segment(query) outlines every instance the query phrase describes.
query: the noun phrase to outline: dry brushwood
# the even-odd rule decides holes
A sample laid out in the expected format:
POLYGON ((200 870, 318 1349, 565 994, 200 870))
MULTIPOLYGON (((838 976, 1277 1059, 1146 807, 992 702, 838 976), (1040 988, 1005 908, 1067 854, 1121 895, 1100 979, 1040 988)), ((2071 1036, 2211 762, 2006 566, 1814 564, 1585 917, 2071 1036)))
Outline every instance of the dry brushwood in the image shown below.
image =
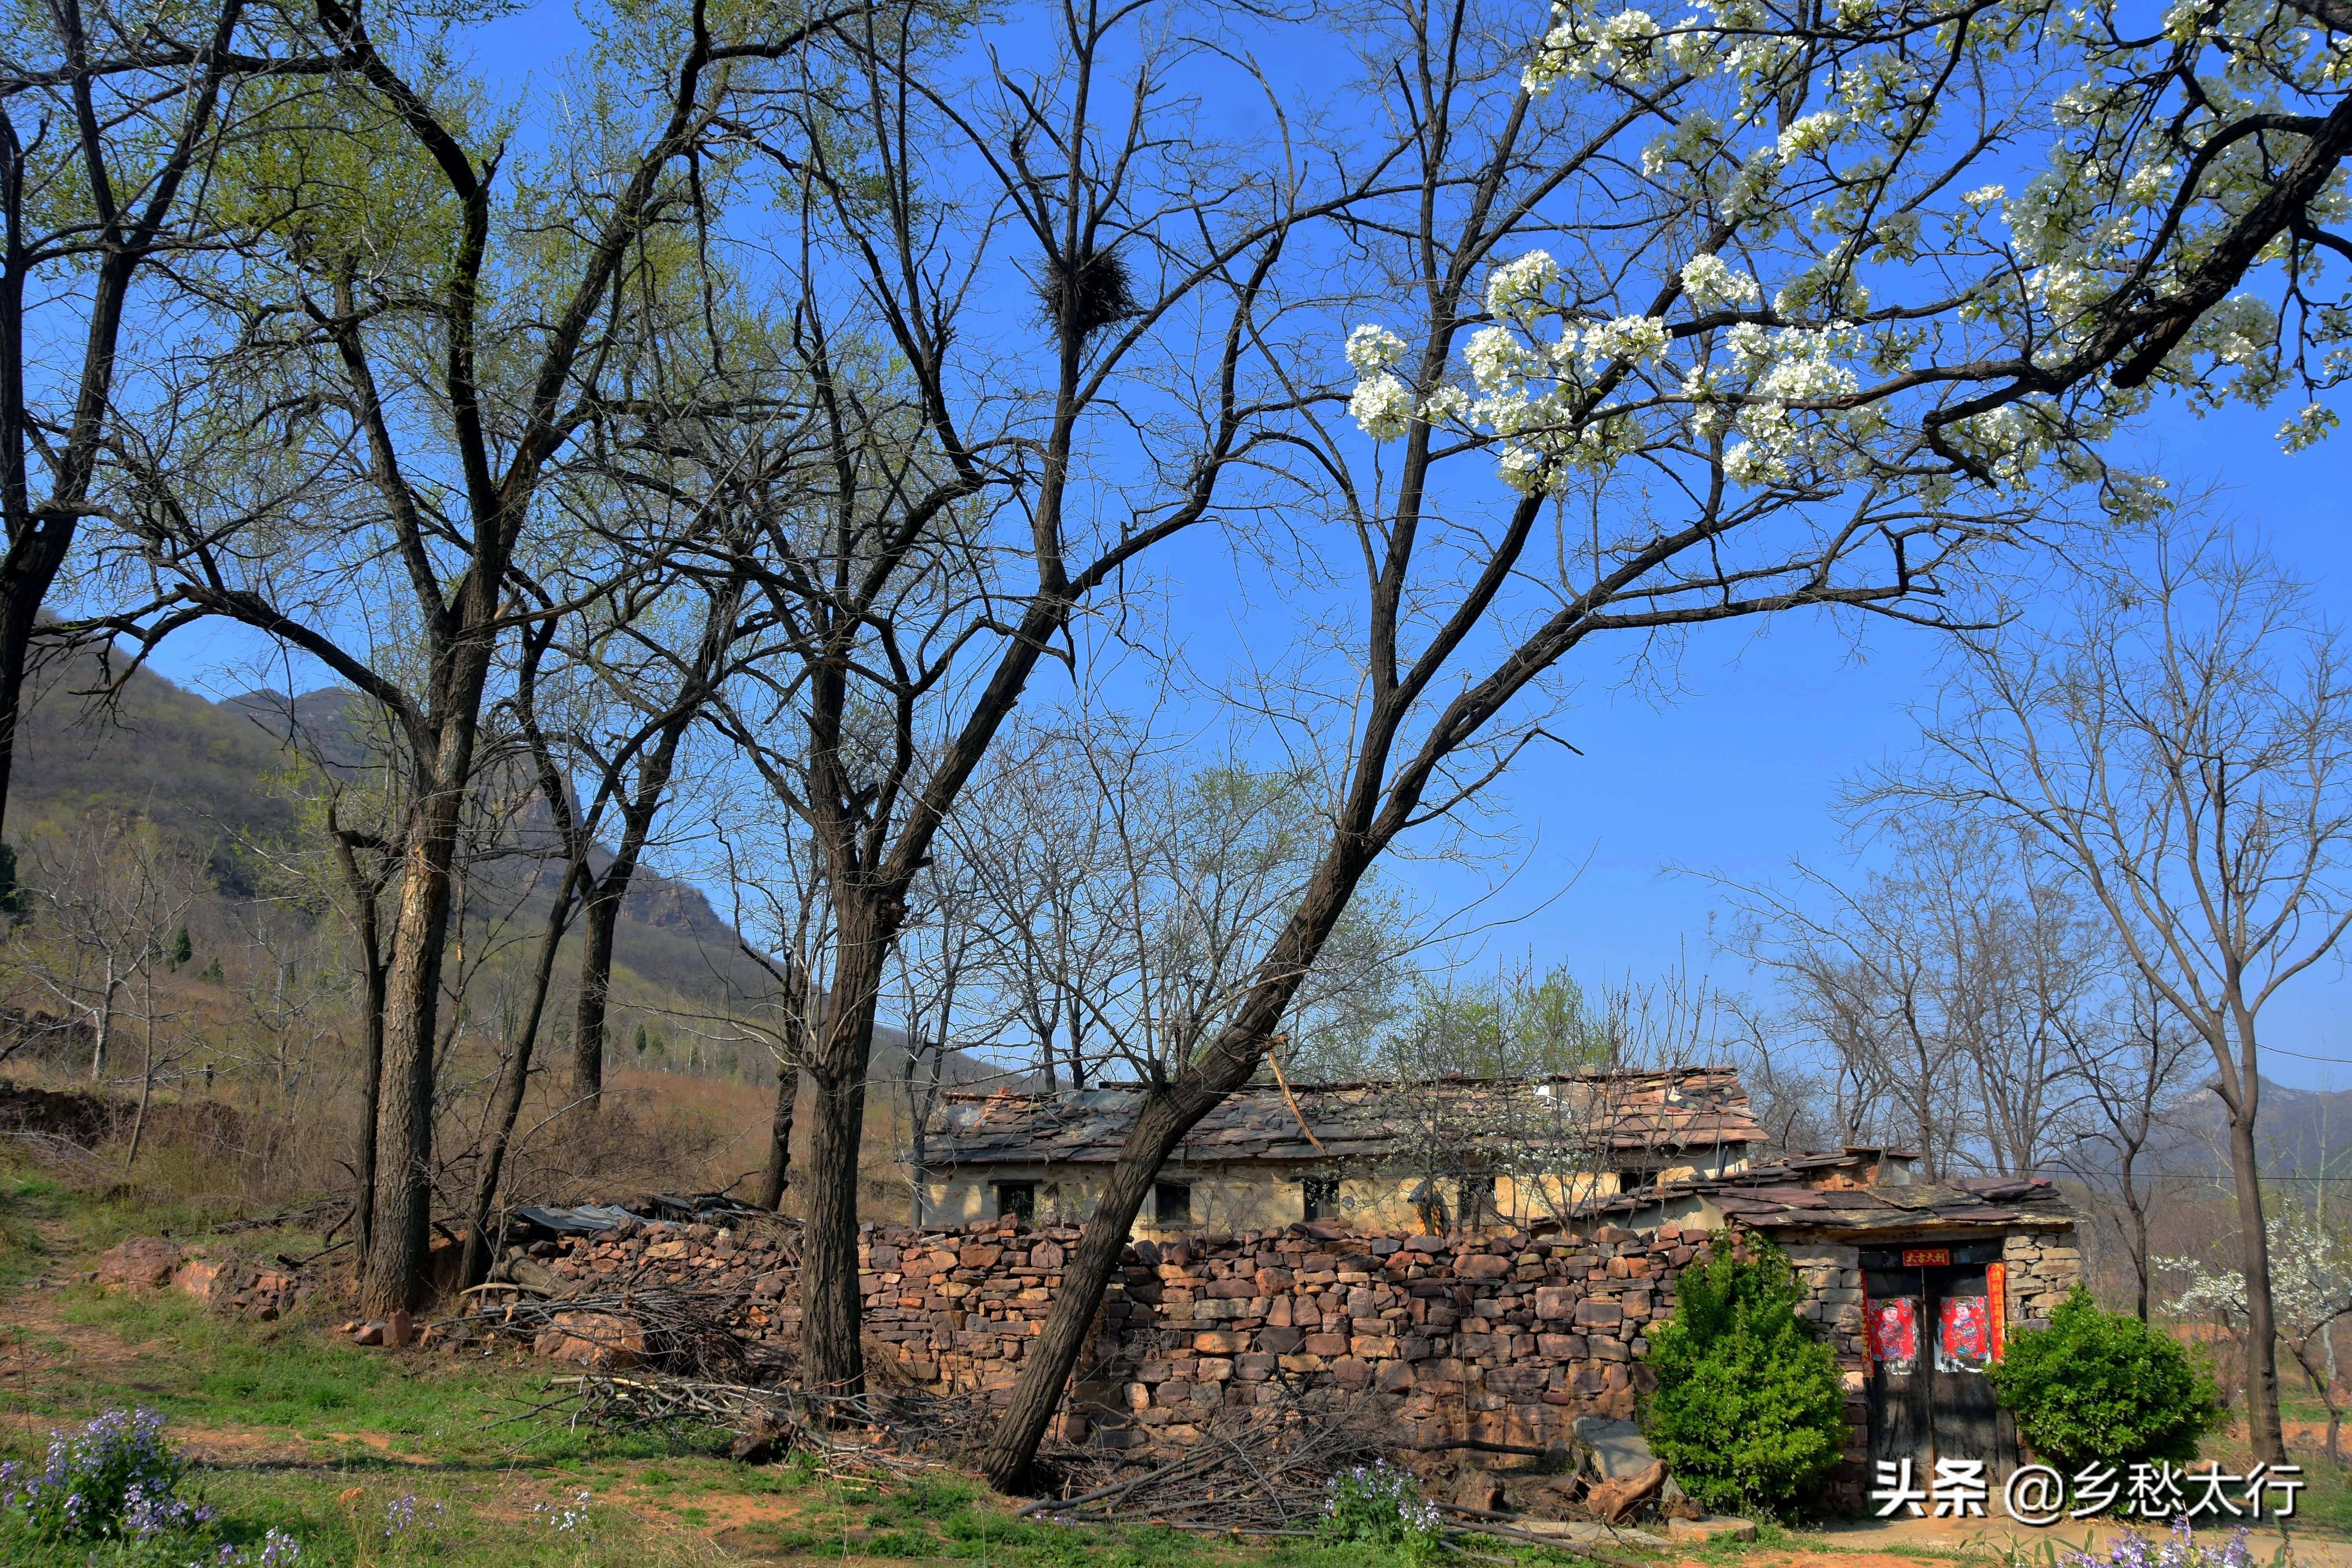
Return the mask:
POLYGON ((1309 1408, 1286 1391, 1270 1403, 1216 1409, 1193 1422, 1198 1436, 1180 1451, 1153 1453, 1147 1458, 1104 1450, 1064 1448, 1046 1456, 1061 1477, 1065 1496, 1030 1501, 1020 1511, 1077 1522, 1100 1523, 1142 1521, 1246 1533, 1277 1532, 1313 1524, 1324 1511, 1328 1482, 1339 1471, 1381 1457, 1387 1446, 1378 1411, 1354 1405, 1309 1408))
POLYGON ((843 1396, 814 1395, 796 1387, 734 1384, 655 1373, 589 1373, 553 1380, 550 1386, 562 1392, 517 1415, 516 1419, 559 1417, 574 1429, 583 1426, 608 1433, 657 1431, 673 1437, 718 1432, 735 1436, 734 1457, 757 1463, 799 1450, 814 1454, 821 1468, 849 1473, 908 1475, 937 1467, 975 1438, 981 1421, 971 1402, 920 1393, 873 1393, 843 1396))
POLYGON ((737 1292, 713 1293, 645 1287, 610 1294, 541 1298, 517 1291, 430 1326, 436 1340, 467 1340, 501 1336, 533 1343, 547 1331, 565 1331, 582 1320, 600 1318, 623 1321, 642 1335, 642 1359, 659 1372, 732 1384, 774 1378, 793 1369, 789 1350, 743 1338, 730 1326, 740 1314, 746 1299, 737 1292))

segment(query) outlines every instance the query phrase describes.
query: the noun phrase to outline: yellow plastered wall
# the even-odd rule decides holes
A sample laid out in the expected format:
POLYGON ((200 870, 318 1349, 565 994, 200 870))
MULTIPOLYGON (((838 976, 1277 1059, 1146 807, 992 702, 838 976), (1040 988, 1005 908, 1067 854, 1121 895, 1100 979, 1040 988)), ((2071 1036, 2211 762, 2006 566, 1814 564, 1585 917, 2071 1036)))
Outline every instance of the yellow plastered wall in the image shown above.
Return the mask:
MULTIPOLYGON (((1304 1220, 1304 1181, 1320 1173, 1309 1167, 1169 1167, 1160 1177, 1190 1187, 1189 1216, 1181 1224, 1162 1224, 1149 1199, 1133 1230, 1138 1237, 1159 1237, 1194 1232, 1218 1235, 1274 1228, 1304 1220)), ((925 1184, 923 1224, 964 1224, 1000 1217, 996 1191, 1000 1182, 1033 1182, 1037 1221, 1085 1219, 1103 1190, 1107 1166, 1003 1166, 961 1169, 925 1184)), ((1610 1172, 1528 1177, 1500 1176, 1494 1181, 1493 1218, 1517 1225, 1563 1214, 1577 1202, 1618 1192, 1618 1177, 1610 1172)), ((1357 1230, 1412 1233, 1424 1227, 1412 1196, 1423 1184, 1420 1176, 1378 1173, 1340 1178, 1337 1221, 1357 1230)), ((1744 1159, 1711 1156, 1660 1173, 1665 1182, 1717 1174, 1744 1167, 1744 1159)), ((1463 1212, 1462 1182, 1440 1177, 1435 1184, 1450 1218, 1458 1225, 1463 1212)))

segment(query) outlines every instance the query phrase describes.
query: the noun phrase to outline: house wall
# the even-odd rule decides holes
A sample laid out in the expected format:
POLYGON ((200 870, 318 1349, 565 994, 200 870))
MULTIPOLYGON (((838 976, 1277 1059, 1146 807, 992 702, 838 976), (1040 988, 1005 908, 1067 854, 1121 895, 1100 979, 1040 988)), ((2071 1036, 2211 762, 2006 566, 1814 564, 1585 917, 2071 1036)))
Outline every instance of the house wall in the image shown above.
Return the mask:
MULTIPOLYGON (((1605 1226, 1590 1235, 1325 1236, 1293 1228, 1135 1247, 1112 1286, 1064 1409, 1065 1435, 1113 1448, 1192 1438, 1206 1410, 1296 1395, 1311 1404, 1370 1398, 1392 1415, 1401 1446, 1464 1438, 1535 1446, 1564 1442, 1577 1415, 1630 1415, 1647 1386, 1648 1333, 1670 1314, 1677 1275, 1707 1239, 1704 1228, 1667 1224, 1645 1234, 1605 1226)), ((957 1230, 866 1226, 859 1243, 865 1334, 883 1377, 952 1395, 1004 1401, 1050 1308, 1076 1227, 988 1225, 957 1230)), ((770 1241, 730 1237, 709 1227, 651 1226, 604 1241, 565 1243, 548 1267, 605 1289, 634 1281, 749 1288, 742 1328, 789 1342, 800 1331, 791 1257, 770 1241)), ((1832 1500, 1859 1505, 1865 1453, 1859 1251, 1852 1239, 1782 1235, 1780 1239, 1809 1289, 1805 1310, 1833 1343, 1849 1394, 1849 1452, 1832 1500)), ((2045 1317, 2072 1283, 2078 1258, 2063 1221, 2009 1232, 2011 1319, 2020 1324, 2045 1317)), ((1897 1245, 1914 1237, 1872 1235, 1872 1246, 1897 1245)))
MULTIPOLYGON (((1331 1173, 1325 1165, 1185 1165, 1171 1162, 1160 1179, 1186 1183, 1191 1190, 1190 1218, 1181 1226, 1162 1225, 1148 1202, 1132 1234, 1155 1240, 1187 1234, 1227 1235, 1293 1225, 1305 1219, 1303 1181, 1331 1173)), ((962 1168, 924 1184, 924 1223, 959 1226, 1000 1219, 995 1187, 1003 1181, 1034 1183, 1037 1223, 1078 1222, 1090 1213, 1107 1178, 1107 1167, 1088 1164, 1008 1165, 962 1168)), ((1340 1170, 1338 1223, 1364 1233, 1417 1234, 1426 1229, 1412 1197, 1423 1184, 1419 1174, 1340 1170)), ((1614 1173, 1523 1178, 1501 1175, 1495 1182, 1493 1215, 1503 1222, 1520 1225, 1561 1215, 1583 1199, 1616 1194, 1620 1183, 1614 1173)), ((1745 1170, 1744 1145, 1695 1152, 1657 1177, 1672 1183, 1745 1170)), ((1441 1176, 1437 1190, 1456 1224, 1463 1213, 1462 1182, 1441 1176)))

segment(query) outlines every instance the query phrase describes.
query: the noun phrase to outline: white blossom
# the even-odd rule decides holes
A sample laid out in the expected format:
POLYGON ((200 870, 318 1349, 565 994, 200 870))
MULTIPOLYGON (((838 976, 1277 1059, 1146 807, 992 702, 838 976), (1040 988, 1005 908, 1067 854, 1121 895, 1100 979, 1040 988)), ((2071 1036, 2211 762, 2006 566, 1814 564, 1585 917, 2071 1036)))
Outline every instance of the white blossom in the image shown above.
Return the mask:
POLYGON ((1644 82, 1656 74, 1661 58, 1659 41, 1664 31, 1650 14, 1629 8, 1591 27, 1572 15, 1551 29, 1522 77, 1522 84, 1530 94, 1541 96, 1563 82, 1587 77, 1610 78, 1631 84, 1644 82))
POLYGON ((1694 306, 1703 309, 1731 301, 1752 302, 1759 298, 1760 289, 1752 277, 1731 267, 1715 253, 1701 253, 1685 263, 1680 274, 1683 285, 1694 306))
POLYGON ((2277 437, 2284 450, 2291 453, 2304 450, 2325 439, 2339 424, 2338 416, 2322 405, 2313 404, 2305 407, 2281 426, 2277 437))
POLYGON ((1658 356, 1670 340, 1667 326, 1664 319, 1640 316, 1620 318, 1588 328, 1582 335, 1587 359, 1596 366, 1612 361, 1640 363, 1658 356))
POLYGON ((1349 410, 1361 429, 1377 441, 1388 441, 1402 436, 1414 411, 1412 389, 1394 374, 1383 369, 1367 376, 1360 383, 1350 399, 1349 410))
POLYGON ((1433 426, 1452 423, 1464 419, 1470 410, 1471 399, 1462 388, 1449 384, 1440 387, 1424 401, 1422 410, 1422 419, 1433 426))
POLYGON ((1363 324, 1354 329, 1347 341, 1346 356, 1350 366, 1360 374, 1393 369, 1404 356, 1408 344, 1398 335, 1377 324, 1363 324))
POLYGON ((1478 389, 1490 394, 1508 388, 1540 368, 1538 361, 1507 327, 1494 326, 1475 332, 1464 349, 1465 361, 1478 389))
POLYGON ((1562 274, 1549 253, 1538 249, 1490 270, 1486 289, 1486 311, 1497 320, 1528 315, 1543 307, 1548 292, 1559 284, 1562 274))
POLYGON ((1789 471, 1786 461, 1753 442, 1743 440, 1735 443, 1726 450, 1723 460, 1725 472, 1737 483, 1759 488, 1787 481, 1789 471))
POLYGON ((1847 116, 1836 110, 1823 110, 1798 119, 1780 133, 1775 150, 1780 160, 1786 163, 1806 154, 1824 150, 1834 144, 1848 122, 1847 116))

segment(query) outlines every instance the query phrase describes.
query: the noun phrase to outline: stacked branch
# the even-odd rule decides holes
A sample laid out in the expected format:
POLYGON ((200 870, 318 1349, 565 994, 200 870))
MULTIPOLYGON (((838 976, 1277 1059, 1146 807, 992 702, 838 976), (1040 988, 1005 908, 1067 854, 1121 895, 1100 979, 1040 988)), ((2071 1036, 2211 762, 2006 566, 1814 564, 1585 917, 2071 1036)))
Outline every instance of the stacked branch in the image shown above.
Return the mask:
POLYGON ((730 1384, 778 1381, 793 1371, 795 1359, 789 1349, 746 1339, 734 1330, 748 1300, 744 1295, 651 1288, 566 1298, 543 1295, 526 1286, 496 1282, 466 1292, 478 1305, 470 1310, 432 1324, 429 1331, 435 1340, 511 1338, 535 1347, 549 1334, 578 1342, 582 1359, 616 1370, 644 1365, 669 1373, 730 1384))
POLYGON ((1196 1423, 1197 1439, 1172 1456, 1161 1450, 1141 1461, 1115 1450, 1052 1449, 1044 1457, 1060 1474, 1063 1497, 1032 1501, 1020 1510, 1072 1522, 1100 1523, 1147 1521, 1178 1527, 1245 1532, 1312 1529, 1324 1512, 1329 1481, 1337 1473, 1380 1458, 1387 1449, 1377 1410, 1369 1406, 1307 1407, 1296 1397, 1216 1411, 1196 1423))

